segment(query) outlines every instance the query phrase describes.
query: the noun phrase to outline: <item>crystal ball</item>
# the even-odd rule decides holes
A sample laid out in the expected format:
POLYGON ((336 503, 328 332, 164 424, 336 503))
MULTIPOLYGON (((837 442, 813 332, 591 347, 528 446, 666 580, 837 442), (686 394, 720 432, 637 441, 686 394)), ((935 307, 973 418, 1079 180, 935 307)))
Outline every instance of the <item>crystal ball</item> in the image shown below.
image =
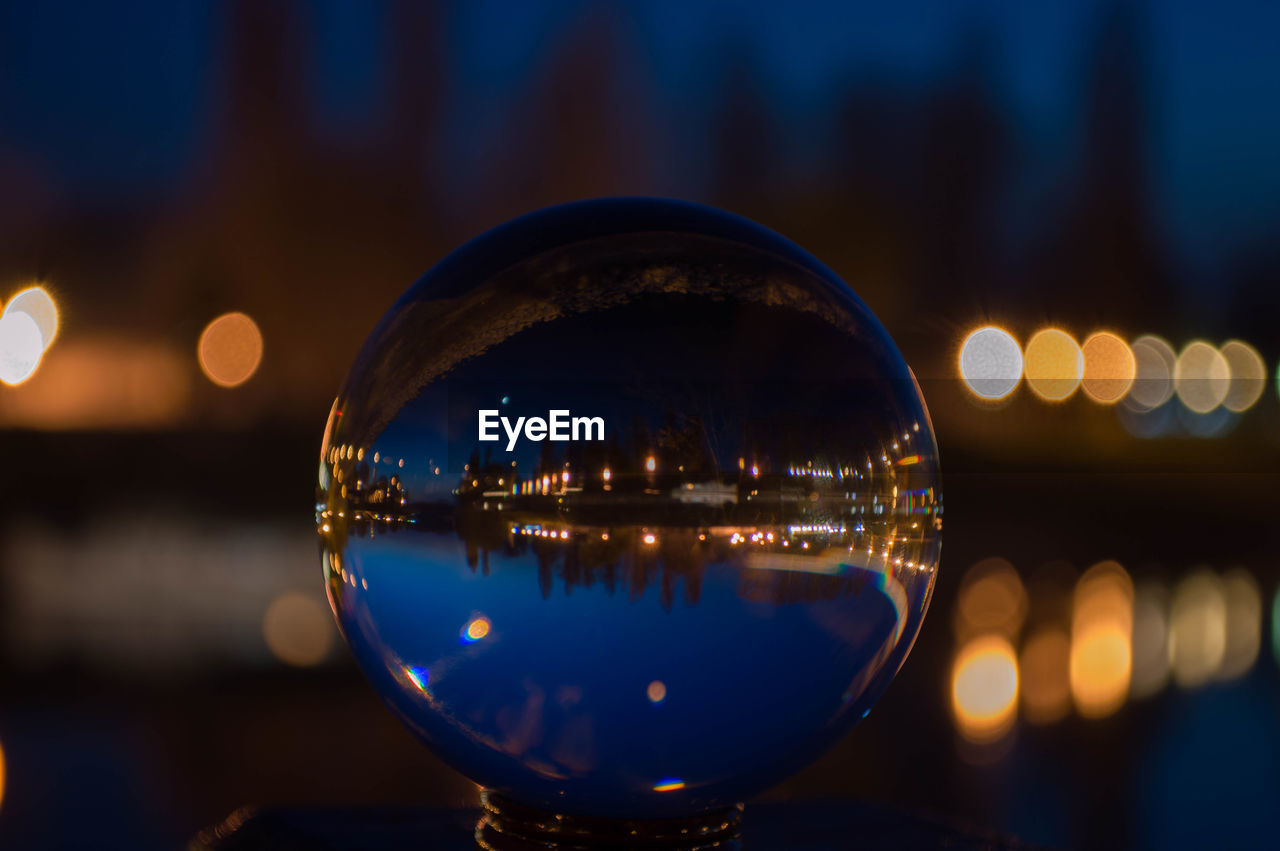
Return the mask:
POLYGON ((331 410, 320 457, 317 520, 328 600, 359 666, 391 709, 436 755, 484 787, 530 807, 591 817, 666 818, 734 804, 779 782, 818 756, 865 716, 907 657, 926 613, 939 559, 942 510, 936 442, 918 384, 888 333, 848 285, 796 244, 743 218, 687 202, 630 198, 576 202, 517 218, 474 239, 443 259, 393 305, 364 344, 331 410))

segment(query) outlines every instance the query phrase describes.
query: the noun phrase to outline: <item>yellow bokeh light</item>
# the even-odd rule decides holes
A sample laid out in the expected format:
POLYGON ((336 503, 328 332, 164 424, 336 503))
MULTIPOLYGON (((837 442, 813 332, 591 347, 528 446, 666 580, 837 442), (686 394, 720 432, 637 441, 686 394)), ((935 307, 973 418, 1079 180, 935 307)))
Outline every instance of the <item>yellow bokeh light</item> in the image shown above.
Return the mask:
POLYGON ((1098 332, 1088 337, 1081 347, 1084 364, 1083 368, 1082 389, 1091 399, 1102 404, 1113 404, 1121 400, 1133 385, 1137 372, 1137 364, 1133 351, 1123 339, 1109 332, 1098 332))
POLYGON ((0 317, 0 382, 10 386, 16 386, 28 380, 35 372, 39 365, 45 349, 39 327, 31 316, 21 311, 5 312, 0 317))
POLYGON ((1024 354, 1024 374, 1029 386, 1038 396, 1048 401, 1061 401, 1072 395, 1081 382, 1084 371, 1084 358, 1080 347, 1070 335, 1058 329, 1049 328, 1039 331, 1028 341, 1024 354))
POLYGON ((1217 675, 1225 657, 1227 640, 1227 613, 1226 600, 1221 579, 1207 569, 1201 569, 1184 578, 1175 589, 1170 614, 1169 656, 1175 682, 1185 689, 1205 684, 1217 675))
POLYGON ((1131 347, 1135 358, 1136 370, 1135 380, 1125 400, 1128 406, 1139 411, 1155 409, 1168 402, 1174 392, 1173 377, 1177 356, 1172 347, 1164 340, 1153 335, 1145 335, 1134 340, 1131 347))
POLYGON ((1010 730, 1016 717, 1019 682, 1017 660, 1012 645, 1002 636, 988 635, 974 639, 963 646, 957 655, 952 674, 952 705, 958 729, 963 737, 974 742, 991 742, 997 740, 1010 730))
POLYGON ((955 627, 957 638, 961 640, 983 633, 998 633, 1012 639, 1021 627, 1027 608, 1027 596, 1022 581, 1011 563, 1004 559, 993 557, 978 562, 965 574, 960 587, 956 608, 955 627))
POLYGON ((198 345, 198 356, 200 365, 205 375, 216 385, 229 388, 242 384, 252 376, 261 362, 263 351, 263 338, 256 323, 247 314, 235 312, 222 315, 211 322, 202 332, 198 345))
POLYGON ((1133 587, 1125 568, 1113 561, 1104 561, 1087 570, 1077 584, 1073 605, 1071 649, 1069 664, 1069 677, 1072 695, 1079 713, 1086 718, 1102 718, 1112 713, 1122 705, 1129 692, 1132 666, 1133 587))
POLYGON ((1191 411, 1202 414, 1212 411, 1225 401, 1231 385, 1231 374, 1227 360, 1218 349, 1203 341, 1193 341, 1187 345, 1179 355, 1174 370, 1174 388, 1180 400, 1191 411))
POLYGON ((42 286, 34 286, 15 294, 4 308, 4 314, 22 312, 30 316, 38 328, 42 338, 43 349, 47 350, 56 337, 58 326, 58 310, 50 294, 42 286))
POLYGON ((329 609, 318 599, 302 592, 288 591, 277 596, 268 607, 263 620, 263 635, 270 650, 279 660, 296 667, 312 666, 324 661, 334 645, 334 629, 329 609))
POLYGON ((1021 381, 1023 370, 1023 355, 1017 341, 1006 331, 992 325, 972 331, 962 343, 959 358, 959 373, 970 390, 981 399, 996 400, 1009 396, 1021 381))
POLYGON ((1262 637, 1263 604, 1259 587, 1252 574, 1241 568, 1236 568, 1223 575, 1223 589, 1226 608, 1226 632, 1223 658, 1217 677, 1224 680, 1234 679, 1247 673, 1255 663, 1261 647, 1262 637))
POLYGON ((1267 379, 1267 373, 1264 360, 1257 350, 1243 341, 1231 340, 1224 344, 1220 351, 1228 366, 1230 374, 1230 386, 1222 405, 1236 413, 1245 412, 1256 403, 1264 391, 1267 379))
POLYGON ((648 684, 646 691, 646 695, 649 701, 656 704, 662 702, 665 698, 667 694, 667 689, 664 683, 659 680, 654 680, 648 684))
POLYGON ((1051 723, 1064 717, 1070 711, 1071 701, 1069 678, 1070 639, 1063 628, 1046 628, 1035 633, 1025 642, 1020 658, 1021 689, 1024 709, 1028 721, 1041 724, 1051 723))
POLYGON ((473 619, 468 623, 465 629, 465 636, 471 641, 478 641, 486 637, 489 633, 491 629, 491 623, 488 618, 481 616, 473 619))
POLYGON ((1130 693, 1134 698, 1142 698, 1154 695, 1164 687, 1169 678, 1168 642, 1169 624, 1168 614, 1169 596, 1165 584, 1154 580, 1146 580, 1135 586, 1132 640, 1133 666, 1130 693))

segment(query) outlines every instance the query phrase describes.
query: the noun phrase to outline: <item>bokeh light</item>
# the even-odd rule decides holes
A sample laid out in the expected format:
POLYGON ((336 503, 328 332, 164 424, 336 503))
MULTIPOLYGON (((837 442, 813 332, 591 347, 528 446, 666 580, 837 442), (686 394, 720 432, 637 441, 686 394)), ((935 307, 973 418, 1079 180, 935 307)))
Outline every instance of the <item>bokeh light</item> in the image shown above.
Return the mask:
POLYGON ((1039 331, 1029 340, 1024 352, 1024 372, 1028 385, 1038 396, 1048 401, 1061 401, 1071 396, 1080 384, 1084 371, 1084 359, 1080 347, 1070 335, 1058 329, 1051 328, 1039 331))
POLYGON ((1174 388, 1181 402, 1190 411, 1201 414, 1207 413, 1222 405, 1231 387, 1231 373, 1226 359, 1218 349, 1203 341, 1193 341, 1187 345, 1179 355, 1174 368, 1174 388))
POLYGON ((10 312, 6 310, 0 317, 0 382, 13 387, 26 381, 35 373, 45 349, 41 332, 35 320, 28 314, 20 311, 10 312))
POLYGON ((465 643, 473 643, 481 640, 489 635, 491 628, 491 622, 487 617, 481 616, 475 616, 464 627, 462 631, 462 638, 465 643))
POLYGON ((1077 584, 1073 606, 1070 670, 1071 691, 1079 714, 1087 718, 1102 718, 1112 713, 1122 705, 1129 692, 1132 667, 1133 585, 1123 566, 1113 561, 1104 561, 1085 571, 1077 584))
POLYGON ((244 313, 235 312, 222 315, 211 322, 201 334, 198 345, 198 359, 204 374, 216 385, 228 388, 239 386, 249 379, 257 369, 261 361, 263 352, 263 339, 256 322, 244 313))
POLYGON ((1011 729, 1016 718, 1019 683, 1017 661, 1012 644, 1002 635, 986 635, 972 640, 963 646, 957 655, 952 674, 952 703, 957 727, 963 737, 973 742, 990 742, 1000 739, 1011 729))
POLYGON ((1218 675, 1219 679, 1228 680, 1242 676, 1254 666, 1261 647, 1263 620, 1263 604, 1259 587, 1255 579, 1247 570, 1237 568, 1229 571, 1223 576, 1223 590, 1226 607, 1226 631, 1224 652, 1218 675))
POLYGON ((1139 411, 1155 409, 1169 401, 1174 392, 1173 377, 1177 356, 1171 345, 1161 338, 1153 335, 1145 335, 1134 340, 1131 346, 1135 359, 1136 374, 1134 382, 1126 398, 1126 404, 1139 411))
POLYGON ((1046 724, 1060 720, 1070 711, 1071 699, 1069 682, 1070 639, 1064 629, 1053 627, 1038 630, 1029 637, 1022 648, 1019 668, 1023 708, 1027 720, 1033 723, 1046 724))
POLYGON ((308 594, 296 591, 287 591, 276 597, 268 607, 263 620, 263 636, 271 652, 282 662, 297 667, 313 666, 325 660, 333 647, 335 631, 329 609, 318 599, 308 594))
POLYGON ((17 293, 4 308, 4 313, 25 313, 33 319, 41 334, 43 349, 47 350, 54 340, 58 329, 58 310, 50 294, 42 286, 34 286, 17 293))
POLYGON ((1231 340, 1224 344, 1220 351, 1228 366, 1230 374, 1230 386, 1223 403, 1227 409, 1237 413, 1244 412, 1253 406, 1261 396, 1265 388, 1267 376, 1265 362, 1257 350, 1243 341, 1231 340))
POLYGON ((1207 569, 1200 569, 1187 576, 1176 586, 1171 604, 1169 653, 1174 679, 1180 687, 1189 688, 1204 684, 1216 676, 1225 656, 1227 632, 1226 625, 1227 610, 1222 580, 1207 569))
POLYGON ((1145 698, 1158 693, 1169 680, 1169 594, 1164 583, 1148 578, 1136 584, 1134 594, 1134 611, 1132 641, 1133 669, 1130 693, 1136 698, 1145 698))
POLYGON ((968 388, 979 398, 990 400, 1000 399, 1012 393, 1019 383, 1023 373, 1023 355, 1018 343, 1006 330, 993 326, 987 326, 974 331, 967 336, 962 345, 959 360, 960 373, 968 388))
POLYGON ((1082 389, 1091 399, 1102 404, 1113 404, 1120 401, 1131 389, 1137 373, 1135 355, 1127 343, 1117 335, 1107 332, 1098 332, 1088 337, 1081 347, 1084 364, 1083 368, 1082 389))
POLYGON ((649 683, 646 689, 646 695, 649 701, 655 704, 659 704, 665 700, 667 693, 667 689, 664 683, 659 680, 654 680, 649 683))
POLYGON ((1271 629, 1273 649, 1273 655, 1278 665, 1280 665, 1280 588, 1277 588, 1272 607, 1271 620, 1271 629))
POLYGON ((1027 612, 1027 595, 1023 584, 1013 565, 1003 558, 993 557, 978 562, 965 574, 959 591, 954 625, 957 638, 962 642, 976 635, 987 633, 998 633, 1012 640, 1020 629, 1027 612))

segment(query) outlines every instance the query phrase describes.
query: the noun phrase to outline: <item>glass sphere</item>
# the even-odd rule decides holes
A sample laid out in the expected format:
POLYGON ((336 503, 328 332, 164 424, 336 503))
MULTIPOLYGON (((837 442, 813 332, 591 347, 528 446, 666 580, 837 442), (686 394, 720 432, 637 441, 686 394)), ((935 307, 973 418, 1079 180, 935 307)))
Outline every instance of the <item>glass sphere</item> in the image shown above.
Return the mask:
POLYGON ((321 449, 317 517, 329 601, 354 656, 386 702, 435 753, 480 785, 526 805, 585 816, 664 818, 730 805, 775 784, 819 755, 867 713, 907 657, 926 612, 939 558, 942 508, 934 434, 915 378, 883 327, 845 283, 793 243, 744 219, 706 207, 658 199, 609 199, 564 205, 519 218, 476 238, 440 262, 394 304, 364 345, 332 409, 321 449))

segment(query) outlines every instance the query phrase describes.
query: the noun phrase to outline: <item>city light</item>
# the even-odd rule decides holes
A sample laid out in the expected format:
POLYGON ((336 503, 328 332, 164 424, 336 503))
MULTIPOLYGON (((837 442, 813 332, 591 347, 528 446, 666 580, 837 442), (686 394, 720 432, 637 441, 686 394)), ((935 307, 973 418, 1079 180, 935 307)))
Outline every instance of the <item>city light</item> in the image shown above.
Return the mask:
POLYGON ((1237 678, 1248 672, 1255 663, 1261 647, 1263 620, 1263 603, 1257 582, 1248 571, 1238 568, 1228 571, 1223 577, 1223 589, 1226 608, 1226 632, 1223 658, 1218 673, 1218 680, 1228 680, 1237 678))
POLYGON ((1113 404, 1120 401, 1129 391, 1133 384, 1137 371, 1134 352, 1124 340, 1108 332, 1098 332, 1088 337, 1081 347, 1084 362, 1081 386, 1085 394, 1100 404, 1113 404))
POLYGON ((1229 390, 1223 402, 1227 409, 1240 414, 1252 407, 1259 399, 1264 391, 1267 377, 1266 367, 1262 357, 1255 348, 1240 340, 1230 340, 1219 349, 1229 368, 1230 378, 1229 390))
POLYGON ((1071 694, 1069 686, 1069 664, 1071 643, 1065 629, 1052 627, 1039 630, 1026 640, 1021 653, 1019 667, 1024 711, 1028 721, 1041 724, 1052 723, 1066 716, 1071 707, 1071 694))
POLYGON ((1280 665, 1280 588, 1277 588, 1276 594, 1273 602, 1271 616, 1271 625, 1272 645, 1273 655, 1277 664, 1280 665))
POLYGON ((647 456, 645 463, 645 467, 648 472, 652 473, 656 471, 656 458, 653 456, 647 456))
POLYGON ((243 313, 233 312, 217 317, 205 328, 200 337, 197 349, 198 359, 202 370, 209 380, 220 387, 231 388, 241 385, 251 377, 259 367, 263 352, 263 339, 260 331, 253 319, 243 313))
POLYGON ((1175 589, 1171 606, 1169 652, 1174 679, 1180 687, 1191 688, 1205 684, 1216 677, 1225 656, 1227 635, 1226 624, 1227 610, 1222 581, 1208 569, 1200 569, 1184 578, 1175 589))
POLYGON ((1191 411, 1202 414, 1212 411, 1225 401, 1231 385, 1231 375, 1227 360, 1215 347, 1203 341, 1193 341, 1187 345, 1179 355, 1174 368, 1174 388, 1181 402, 1191 411))
POLYGON ((972 742, 981 743, 997 741, 1011 729, 1016 718, 1019 682, 1017 661, 1012 644, 1000 635, 987 635, 975 639, 964 645, 957 655, 952 674, 952 704, 957 726, 962 736, 972 742))
POLYGON ((971 391, 981 399, 996 400, 1008 396, 1019 385, 1023 372, 1023 355, 1017 341, 1006 331, 993 325, 972 331, 962 344, 959 359, 959 368, 961 376, 971 391))
POLYGON ((1024 354, 1024 373, 1030 389, 1046 401, 1057 401, 1065 399, 1072 395, 1082 380, 1084 371, 1084 358, 1080 347, 1072 337, 1059 329, 1050 328, 1039 331, 1028 341, 1024 354))
POLYGON ((1133 587, 1126 571, 1116 562, 1104 561, 1087 570, 1077 583, 1073 604, 1071 648, 1069 670, 1071 690, 1078 712, 1085 718, 1100 718, 1111 714, 1122 705, 1129 692, 1132 666, 1133 587))
POLYGON ((667 690, 665 684, 659 680, 654 680, 647 685, 646 692, 646 696, 651 703, 658 704, 663 702, 667 694, 667 690))
POLYGON ((660 781, 653 786, 653 790, 657 792, 663 792, 679 790, 685 787, 685 782, 677 778, 667 778, 660 781))
POLYGON ((1169 658, 1169 622, 1168 618, 1169 596, 1165 584, 1151 579, 1136 583, 1134 594, 1134 609, 1132 639, 1132 652, 1133 660, 1130 693, 1135 698, 1145 698, 1158 693, 1167 683, 1170 675, 1169 658))
POLYGON ((491 622, 487 617, 481 616, 476 616, 465 625, 462 631, 462 640, 466 643, 474 643, 484 638, 489 635, 491 628, 491 622))
POLYGON ((43 287, 35 286, 16 293, 4 308, 4 314, 25 313, 34 321, 41 335, 43 350, 47 350, 53 342, 57 334, 59 319, 57 307, 49 293, 43 287))
POLYGON ((294 667, 305 667, 317 665, 328 656, 334 643, 334 629, 329 609, 319 600, 308 594, 296 591, 287 591, 276 597, 269 605, 263 619, 263 636, 272 654, 281 661, 294 667))
POLYGON ((1135 357, 1136 377, 1125 402, 1132 408, 1141 411, 1155 409, 1166 403, 1174 394, 1173 376, 1177 357, 1172 347, 1164 339, 1151 335, 1145 335, 1133 341, 1132 348, 1135 357))
POLYGON ((16 386, 26 381, 35 373, 44 352, 43 338, 36 322, 29 314, 20 311, 10 312, 6 310, 0 317, 0 382, 10 386, 16 386))
POLYGON ((977 562, 963 577, 958 597, 954 627, 958 641, 963 641, 978 634, 997 633, 1013 639, 1021 628, 1027 609, 1027 596, 1022 582, 1012 564, 1002 558, 994 557, 977 562))

